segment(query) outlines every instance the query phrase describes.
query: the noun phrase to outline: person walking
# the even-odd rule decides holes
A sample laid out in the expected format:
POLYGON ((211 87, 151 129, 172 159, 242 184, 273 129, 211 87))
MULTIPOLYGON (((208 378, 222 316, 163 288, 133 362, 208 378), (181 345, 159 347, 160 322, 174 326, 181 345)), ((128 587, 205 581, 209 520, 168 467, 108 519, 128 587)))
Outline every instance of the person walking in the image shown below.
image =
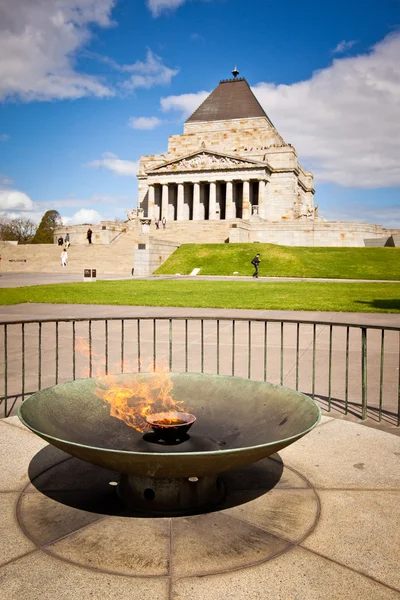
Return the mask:
POLYGON ((61 235, 58 239, 58 246, 62 246, 64 241, 62 236, 61 235))
POLYGON ((92 231, 89 226, 89 229, 87 231, 87 237, 89 245, 92 244, 92 231))
POLYGON ((157 231, 159 228, 159 220, 157 219, 155 221, 155 225, 157 231))
POLYGON ((66 248, 65 250, 64 248, 61 254, 61 266, 63 267, 67 267, 68 265, 68 256, 66 248))
POLYGON ((256 255, 251 262, 251 264, 253 264, 255 268, 255 271, 253 275, 253 278, 258 278, 259 276, 259 263, 261 262, 259 256, 260 258, 260 254, 256 254, 256 255))
POLYGON ((65 247, 67 250, 70 245, 70 236, 68 232, 65 237, 65 247))
POLYGON ((162 220, 163 229, 166 229, 166 217, 164 216, 163 215, 162 220))

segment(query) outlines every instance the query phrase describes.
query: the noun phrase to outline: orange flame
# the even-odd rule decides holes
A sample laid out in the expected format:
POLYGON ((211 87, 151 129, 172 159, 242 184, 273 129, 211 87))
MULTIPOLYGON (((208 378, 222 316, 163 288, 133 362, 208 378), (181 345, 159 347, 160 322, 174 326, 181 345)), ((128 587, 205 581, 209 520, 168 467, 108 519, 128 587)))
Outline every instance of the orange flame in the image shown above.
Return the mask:
POLYGON ((125 382, 117 381, 114 376, 108 376, 101 379, 100 385, 95 392, 97 397, 110 404, 110 416, 121 419, 128 425, 142 432, 149 427, 145 419, 151 414, 161 412, 177 412, 182 411, 182 402, 174 400, 171 395, 173 384, 167 372, 155 372, 152 377, 135 379, 125 382))
MULTIPOLYGON (((85 339, 78 338, 75 350, 79 352, 87 359, 92 358, 92 370, 99 378, 99 385, 95 391, 95 395, 110 405, 110 416, 120 419, 130 426, 141 432, 145 431, 149 426, 146 421, 147 416, 154 413, 163 412, 183 412, 183 402, 174 400, 171 394, 173 383, 167 369, 162 369, 150 374, 153 376, 123 381, 119 381, 115 375, 104 375, 103 358, 95 354, 85 339)), ((89 369, 85 368, 82 373, 85 378, 89 375, 89 369)), ((127 366, 124 365, 124 372, 127 366)))

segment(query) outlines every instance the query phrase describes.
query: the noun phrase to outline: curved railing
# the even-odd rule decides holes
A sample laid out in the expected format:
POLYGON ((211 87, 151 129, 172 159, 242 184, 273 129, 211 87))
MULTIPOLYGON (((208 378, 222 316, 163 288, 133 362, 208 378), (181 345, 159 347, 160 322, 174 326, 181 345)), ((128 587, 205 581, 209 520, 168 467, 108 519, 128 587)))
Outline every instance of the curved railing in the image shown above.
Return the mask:
POLYGON ((300 390, 316 399, 324 409, 393 425, 400 426, 400 327, 377 326, 282 319, 146 318, 113 318, 103 319, 50 319, 0 322, 2 333, 0 353, 4 378, 0 392, 0 415, 4 417, 15 414, 17 406, 29 395, 40 389, 69 380, 113 373, 148 371, 162 369, 223 374, 263 380, 300 390))

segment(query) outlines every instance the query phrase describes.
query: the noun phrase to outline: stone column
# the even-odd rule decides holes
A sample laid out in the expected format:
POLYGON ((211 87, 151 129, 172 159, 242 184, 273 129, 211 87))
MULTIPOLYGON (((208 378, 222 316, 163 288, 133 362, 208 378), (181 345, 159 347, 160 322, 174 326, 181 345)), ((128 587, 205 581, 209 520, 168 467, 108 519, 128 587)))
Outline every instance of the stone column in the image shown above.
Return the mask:
POLYGON ((180 182, 177 186, 177 220, 179 221, 184 220, 184 184, 180 182))
POLYGON ((193 185, 193 220, 200 220, 200 183, 195 182, 193 185))
POLYGON ((216 183, 214 182, 210 182, 209 187, 210 185, 209 192, 209 220, 215 220, 216 218, 216 183))
POLYGON ((154 214, 155 196, 155 190, 154 185, 149 185, 148 192, 148 212, 147 216, 151 219, 154 218, 154 214))
POLYGON ((162 191, 161 212, 161 218, 166 217, 164 218, 168 219, 168 207, 169 193, 169 189, 168 184, 163 184, 162 187, 162 191))
POLYGON ((243 187, 242 208, 242 219, 249 219, 250 215, 250 183, 248 180, 244 180, 246 181, 243 181, 243 187))
POLYGON ((259 182, 258 201, 259 211, 259 215, 262 219, 266 218, 266 212, 267 208, 266 203, 266 181, 264 180, 260 180, 259 182))
POLYGON ((225 217, 227 220, 233 218, 232 204, 233 202, 233 182, 231 181, 227 181, 226 184, 226 200, 225 213, 225 217))

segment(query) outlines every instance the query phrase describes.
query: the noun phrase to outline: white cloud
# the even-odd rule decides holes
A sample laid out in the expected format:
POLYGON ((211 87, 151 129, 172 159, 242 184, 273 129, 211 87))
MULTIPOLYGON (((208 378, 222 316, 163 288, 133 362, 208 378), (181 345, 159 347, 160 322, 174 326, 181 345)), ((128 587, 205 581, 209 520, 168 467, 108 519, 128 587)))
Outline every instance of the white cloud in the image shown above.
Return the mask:
POLYGON ((0 55, 2 59, 0 65, 0 100, 18 98, 24 101, 68 98, 72 99, 90 95, 102 97, 112 95, 115 93, 97 77, 78 72, 75 68, 74 61, 79 50, 89 42, 91 36, 90 26, 108 27, 113 24, 109 16, 116 0, 0 0, 0 55))
POLYGON ((152 130, 159 126, 163 122, 159 118, 155 117, 140 117, 136 118, 134 117, 130 117, 128 122, 130 127, 140 130, 152 130))
POLYGON ((166 112, 171 110, 181 112, 181 118, 185 119, 190 116, 207 97, 211 93, 206 91, 199 91, 201 92, 184 94, 177 96, 169 96, 161 99, 160 102, 162 111, 166 112))
POLYGON ((90 209, 83 208, 78 211, 71 217, 62 216, 62 220, 64 225, 75 225, 87 223, 94 224, 98 224, 102 219, 101 215, 97 211, 90 209))
POLYGON ((356 40, 352 40, 348 41, 342 40, 342 41, 338 43, 334 50, 332 51, 334 54, 338 54, 343 53, 352 48, 357 42, 356 40))
POLYGON ((154 17, 158 17, 163 12, 173 11, 183 4, 184 4, 186 0, 147 0, 147 5, 151 12, 154 17))
POLYGON ((289 85, 278 85, 262 83, 255 86, 254 92, 282 135, 295 146, 301 159, 306 159, 309 167, 313 169, 318 182, 332 182, 340 185, 364 188, 387 187, 400 185, 400 164, 398 158, 400 154, 400 60, 400 32, 388 36, 374 46, 369 53, 350 58, 335 59, 328 68, 315 72, 309 80, 289 85))
POLYGON ((118 156, 112 153, 104 153, 101 159, 95 160, 88 163, 87 166, 94 167, 104 168, 108 169, 112 171, 116 174, 122 176, 134 176, 137 174, 139 167, 139 161, 132 161, 119 159, 118 156))
POLYGON ((30 197, 26 194, 17 190, 0 190, 0 211, 8 212, 9 211, 32 211, 34 207, 34 204, 30 197))
POLYGON ((7 134, 4 133, 0 134, 0 141, 3 142, 7 141, 8 140, 10 136, 7 134))
POLYGON ((142 88, 149 89, 156 85, 165 85, 169 84, 174 76, 178 73, 179 69, 172 69, 164 65, 161 57, 158 56, 148 49, 145 61, 138 61, 131 65, 123 65, 121 66, 115 65, 118 69, 124 72, 134 73, 129 79, 124 82, 123 87, 129 90, 133 90, 137 88, 142 88))

